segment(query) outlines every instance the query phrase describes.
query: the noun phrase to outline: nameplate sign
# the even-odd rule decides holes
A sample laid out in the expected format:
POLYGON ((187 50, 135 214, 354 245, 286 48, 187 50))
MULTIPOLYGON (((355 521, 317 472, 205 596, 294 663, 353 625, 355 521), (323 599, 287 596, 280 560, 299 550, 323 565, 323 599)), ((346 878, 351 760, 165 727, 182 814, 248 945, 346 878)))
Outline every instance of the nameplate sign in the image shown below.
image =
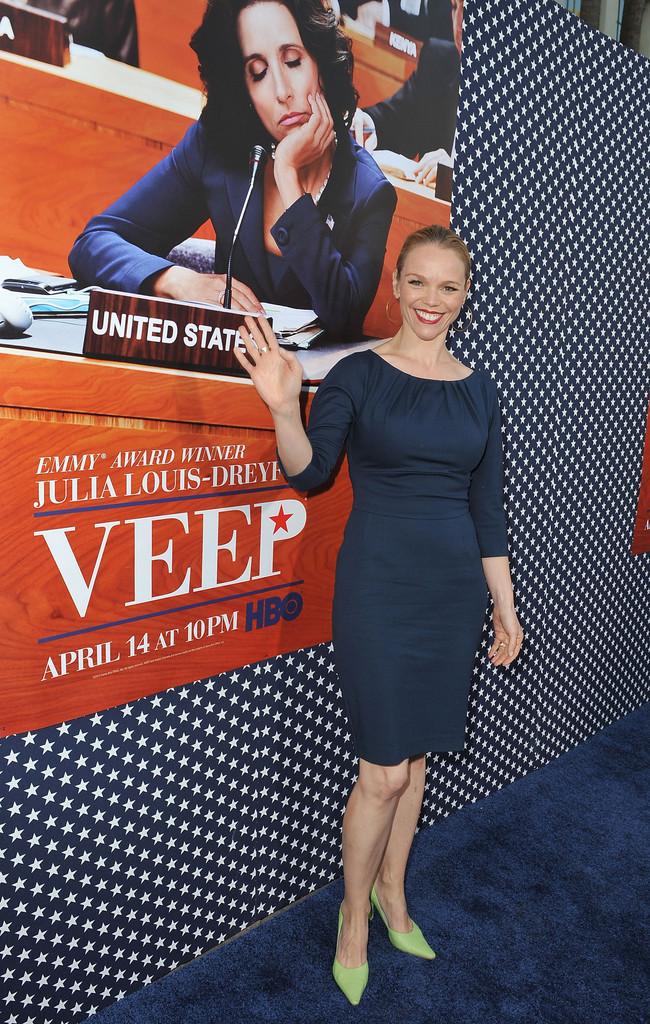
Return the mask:
POLYGON ((437 167, 435 189, 435 194, 437 199, 441 199, 450 203, 452 195, 452 185, 453 167, 442 163, 438 163, 437 167))
POLYGON ((239 331, 247 314, 210 306, 96 288, 90 292, 89 309, 83 348, 83 355, 110 360, 129 361, 173 368, 240 375, 246 375, 233 351, 235 347, 245 350, 239 331))
POLYGON ((40 10, 35 7, 12 0, 3 0, 0 4, 0 50, 59 66, 63 66, 69 62, 69 31, 67 19, 60 15, 40 10))
POLYGON ((383 49, 388 50, 416 63, 422 47, 422 42, 403 32, 382 24, 376 23, 374 41, 377 46, 383 49))

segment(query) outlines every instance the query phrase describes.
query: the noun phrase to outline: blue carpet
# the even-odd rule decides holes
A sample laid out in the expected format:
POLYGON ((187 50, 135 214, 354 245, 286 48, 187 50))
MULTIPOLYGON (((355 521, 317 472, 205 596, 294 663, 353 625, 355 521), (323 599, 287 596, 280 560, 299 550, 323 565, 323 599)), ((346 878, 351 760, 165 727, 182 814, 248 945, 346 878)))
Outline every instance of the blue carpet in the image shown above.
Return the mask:
POLYGON ((240 936, 92 1017, 103 1024, 329 1024, 341 1021, 374 1022, 398 1020, 418 1024, 650 1024, 650 704, 645 704, 546 766, 477 803, 469 805, 415 836, 407 877, 408 908, 439 955, 429 963, 394 950, 377 913, 370 925, 368 986, 358 1007, 350 1006, 331 978, 338 906, 344 888, 340 879, 240 936))

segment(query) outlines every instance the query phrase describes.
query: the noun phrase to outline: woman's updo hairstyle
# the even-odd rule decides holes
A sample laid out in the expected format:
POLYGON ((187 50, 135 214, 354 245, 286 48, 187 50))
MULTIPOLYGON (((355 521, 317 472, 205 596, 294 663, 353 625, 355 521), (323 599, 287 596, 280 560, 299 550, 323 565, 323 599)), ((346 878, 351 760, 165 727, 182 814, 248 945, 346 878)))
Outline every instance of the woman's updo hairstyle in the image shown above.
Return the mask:
POLYGON ((435 244, 441 247, 455 252, 463 262, 465 269, 465 282, 471 277, 471 256, 465 243, 453 230, 439 225, 431 225, 420 228, 408 235, 403 244, 396 262, 396 270, 398 277, 400 276, 407 256, 412 249, 423 244, 435 244))

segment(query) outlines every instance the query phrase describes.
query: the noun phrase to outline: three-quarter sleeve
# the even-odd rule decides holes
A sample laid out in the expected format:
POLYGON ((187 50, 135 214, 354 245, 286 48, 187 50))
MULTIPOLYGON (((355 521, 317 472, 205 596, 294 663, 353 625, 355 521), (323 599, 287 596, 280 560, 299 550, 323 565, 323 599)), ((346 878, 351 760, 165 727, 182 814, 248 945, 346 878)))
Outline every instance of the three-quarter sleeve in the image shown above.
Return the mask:
POLYGON ((361 406, 363 386, 360 353, 354 353, 343 358, 330 369, 319 386, 312 401, 306 433, 312 447, 312 457, 306 467, 297 474, 287 474, 276 447, 276 454, 280 471, 290 485, 300 491, 307 491, 326 483, 331 476, 345 444, 351 427, 361 406))
POLYGON ((309 195, 303 195, 287 208, 270 229, 283 257, 310 296, 311 305, 328 332, 339 340, 349 337, 357 338, 361 334, 363 321, 374 299, 380 282, 387 240, 397 199, 395 188, 384 176, 373 174, 367 184, 368 193, 362 201, 360 196, 356 196, 354 213, 346 221, 346 228, 337 245, 320 209, 309 195))
POLYGON ((508 540, 504 500, 504 480, 501 418, 497 388, 495 383, 492 379, 488 390, 489 402, 489 423, 487 443, 480 461, 471 473, 469 491, 469 504, 476 531, 481 557, 508 555, 508 540))

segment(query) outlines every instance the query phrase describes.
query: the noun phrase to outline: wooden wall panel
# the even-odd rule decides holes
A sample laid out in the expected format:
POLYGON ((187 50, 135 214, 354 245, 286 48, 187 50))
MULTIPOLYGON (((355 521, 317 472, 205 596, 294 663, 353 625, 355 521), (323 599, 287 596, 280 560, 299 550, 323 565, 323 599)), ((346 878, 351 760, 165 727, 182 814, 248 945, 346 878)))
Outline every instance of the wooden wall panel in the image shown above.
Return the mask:
POLYGON ((0 54, 0 96, 34 106, 44 114, 53 111, 75 117, 91 126, 108 128, 172 146, 190 122, 199 116, 203 102, 200 92, 107 58, 75 57, 67 67, 62 69, 7 54, 0 54))
MULTIPOLYGON (((77 71, 72 65, 62 71, 19 58, 0 56, 0 250, 28 264, 69 275, 67 257, 72 243, 90 217, 102 210, 161 159, 180 138, 201 110, 200 93, 164 82, 160 102, 169 102, 169 108, 123 94, 134 82, 140 86, 140 94, 153 101, 156 91, 156 78, 112 61, 96 61, 97 71, 82 61, 77 71), (94 79, 105 81, 106 65, 115 67, 114 92, 89 83, 94 79)), ((215 238, 211 225, 205 225, 198 233, 201 237, 215 238)))
POLYGON ((173 17, 162 17, 159 0, 135 0, 139 43, 140 64, 141 68, 196 88, 201 88, 196 55, 189 45, 189 41, 194 31, 200 24, 206 7, 206 0, 186 0, 181 4, 174 5, 173 17))
POLYGON ((76 237, 90 217, 99 212, 159 160, 164 152, 161 146, 124 134, 100 132, 73 118, 53 112, 45 119, 42 112, 32 107, 4 102, 1 115, 0 146, 8 138, 20 139, 19 146, 7 147, 1 160, 3 181, 2 195, 0 199, 2 250, 30 265, 69 275, 67 255, 76 237), (52 155, 44 159, 44 152, 52 155))

